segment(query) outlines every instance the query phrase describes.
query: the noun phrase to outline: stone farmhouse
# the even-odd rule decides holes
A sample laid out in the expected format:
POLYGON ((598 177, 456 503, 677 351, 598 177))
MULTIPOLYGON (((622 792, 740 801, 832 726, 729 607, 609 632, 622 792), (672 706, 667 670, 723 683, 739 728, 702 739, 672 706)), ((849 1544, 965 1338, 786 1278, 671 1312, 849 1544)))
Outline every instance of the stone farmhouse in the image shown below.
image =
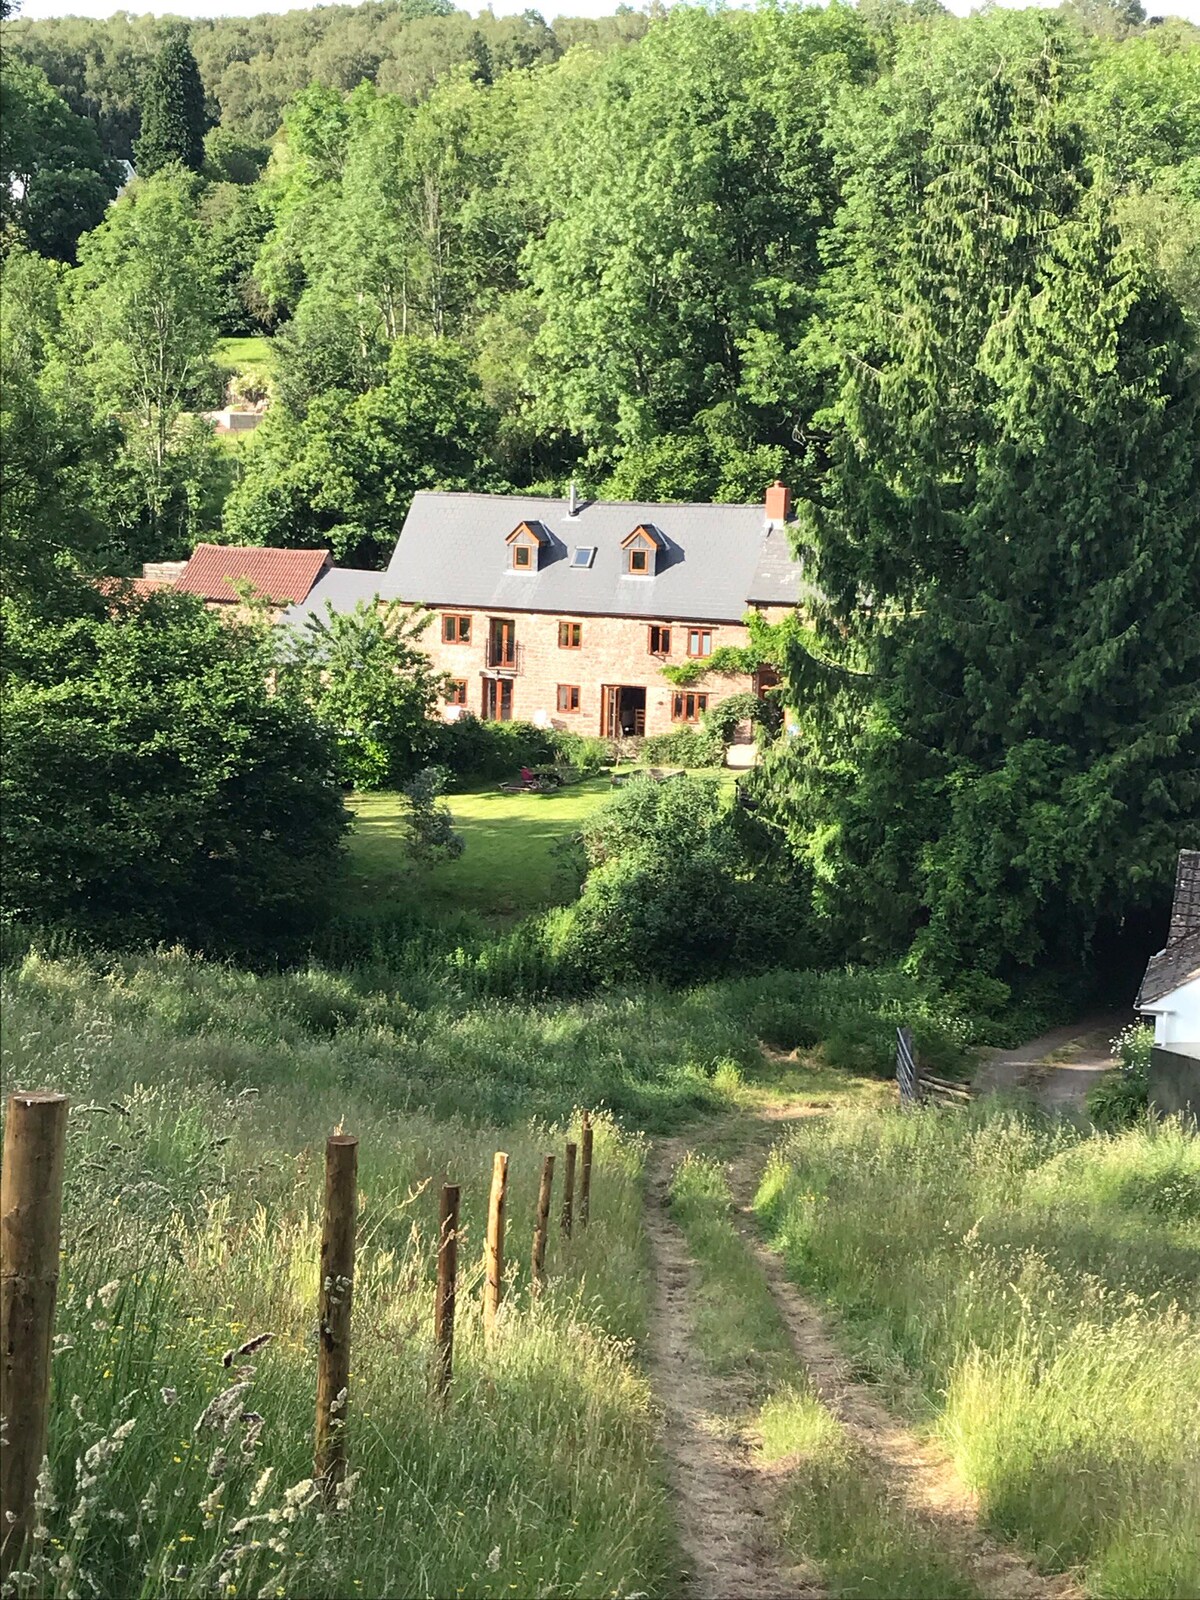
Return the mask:
POLYGON ((335 567, 327 550, 283 550, 201 544, 187 562, 148 565, 138 588, 170 587, 200 596, 210 608, 237 616, 244 583, 269 604, 275 621, 289 627, 375 599, 427 606, 435 613, 424 639, 432 664, 451 680, 444 716, 516 720, 610 738, 659 734, 699 722, 720 700, 749 691, 760 693, 776 681, 772 672, 705 672, 702 664, 724 647, 749 644, 748 612, 774 622, 793 609, 805 589, 802 564, 790 551, 790 491, 776 482, 759 505, 633 503, 443 492, 417 492, 386 572, 335 567), (672 685, 662 668, 693 663, 687 686, 672 685))
POLYGON ((703 662, 722 647, 748 644, 747 612, 756 611, 773 622, 794 608, 803 587, 802 564, 792 556, 788 530, 790 491, 776 482, 759 505, 660 504, 436 492, 417 492, 388 568, 383 575, 329 567, 281 621, 294 626, 331 605, 341 611, 373 596, 429 606, 436 614, 425 639, 432 663, 452 679, 446 717, 470 713, 488 720, 522 719, 558 729, 611 737, 661 733, 699 721, 720 700, 750 690, 760 692, 776 680, 766 673, 699 673, 683 689, 663 677, 664 666, 703 662))

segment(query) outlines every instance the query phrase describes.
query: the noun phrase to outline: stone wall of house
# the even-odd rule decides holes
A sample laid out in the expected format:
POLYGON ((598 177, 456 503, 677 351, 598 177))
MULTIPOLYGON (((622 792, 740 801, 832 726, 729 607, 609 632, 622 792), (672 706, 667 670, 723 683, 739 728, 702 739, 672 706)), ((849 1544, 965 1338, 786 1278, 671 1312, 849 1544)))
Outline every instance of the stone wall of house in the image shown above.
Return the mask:
MULTIPOLYGON (((485 665, 492 618, 507 617, 516 625, 517 669, 512 677, 512 718, 591 735, 601 734, 605 685, 621 685, 645 688, 645 734, 668 733, 679 725, 672 716, 674 688, 662 674, 662 666, 686 663, 689 630, 699 627, 710 633, 713 651, 725 646, 745 646, 750 638, 744 624, 679 622, 666 617, 654 625, 670 629, 670 653, 664 657, 650 654, 649 622, 625 618, 438 608, 422 641, 434 665, 466 685, 465 709, 478 717, 484 714, 484 679, 493 672, 485 665), (443 617, 448 614, 470 616, 471 628, 469 643, 449 643, 443 639, 443 617), (578 648, 562 648, 559 643, 559 622, 579 624, 582 640, 578 648), (580 692, 577 712, 558 709, 558 686, 576 686, 580 692)), ((709 707, 753 687, 751 675, 708 674, 687 687, 689 692, 707 694, 709 707)))

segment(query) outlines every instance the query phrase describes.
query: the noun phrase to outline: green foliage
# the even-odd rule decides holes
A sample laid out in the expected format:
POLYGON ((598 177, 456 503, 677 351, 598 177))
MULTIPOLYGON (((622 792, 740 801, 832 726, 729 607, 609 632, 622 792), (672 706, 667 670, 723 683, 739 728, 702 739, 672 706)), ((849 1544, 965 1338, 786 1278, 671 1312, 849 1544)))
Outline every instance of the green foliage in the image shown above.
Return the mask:
POLYGON ((196 60, 184 35, 174 32, 165 42, 145 76, 141 98, 141 132, 135 148, 135 162, 139 175, 146 179, 172 164, 198 173, 204 163, 204 137, 206 129, 204 93, 196 60))
POLYGON ((13 58, 5 48, 0 68, 0 250, 6 254, 16 240, 42 255, 73 262, 79 236, 99 223, 118 186, 118 168, 103 152, 92 123, 74 114, 38 69, 13 58))
POLYGON ((1149 1110, 1149 1085, 1148 1072, 1154 1038, 1153 1027, 1141 1024, 1131 1024, 1111 1043, 1121 1065, 1088 1091, 1087 1112, 1098 1127, 1111 1131, 1116 1131, 1142 1121, 1149 1110))
POLYGON ((294 697, 267 690, 270 645, 260 631, 215 618, 189 596, 111 597, 106 615, 92 593, 93 610, 50 622, 9 602, 6 608, 3 794, 3 907, 7 916, 121 944, 165 939, 215 951, 280 949, 311 931, 326 915, 347 819, 334 778, 332 752, 324 734, 294 697))
POLYGON ((455 859, 462 854, 464 847, 462 835, 454 831, 453 818, 448 807, 436 804, 446 787, 446 775, 442 768, 426 767, 415 774, 405 785, 403 791, 410 804, 410 848, 417 859, 426 863, 436 858, 455 859))
POLYGON ((842 1316, 860 1370, 919 1390, 919 1406, 977 1492, 986 1524, 1024 1547, 1047 1569, 1077 1568, 1089 1593, 1151 1592, 1184 1600, 1200 1583, 1200 1526, 1194 1492, 1193 1399, 1200 1376, 1200 1315, 1194 1221, 1200 1187, 1200 1144, 1176 1123, 1107 1136, 983 1106, 966 1113, 925 1110, 910 1114, 840 1111, 796 1125, 769 1165, 755 1205, 798 1279, 832 1302, 842 1316))
POLYGON ((103 224, 80 243, 80 265, 73 279, 72 328, 87 351, 82 373, 102 414, 119 416, 125 441, 116 481, 98 484, 98 495, 110 499, 113 521, 123 522, 136 559, 186 554, 203 531, 210 531, 215 484, 224 490, 225 464, 206 425, 184 420, 194 406, 214 403, 215 286, 208 275, 190 180, 173 167, 131 186, 109 212, 103 224))
POLYGON ((847 201, 831 243, 840 264, 826 337, 837 366, 835 396, 822 414, 829 469, 813 482, 800 527, 815 543, 828 612, 819 633, 835 671, 805 653, 791 665, 791 701, 814 708, 789 763, 789 830, 814 861, 824 907, 845 938, 877 952, 913 945, 913 959, 945 973, 962 964, 1002 977, 1037 961, 1078 964, 1095 935, 1162 895, 1185 822, 1200 808, 1197 609, 1200 605, 1200 479, 1195 448, 1200 382, 1180 313, 1151 272, 1120 246, 1109 193, 1092 167, 1070 105, 1074 63, 1057 24, 1028 14, 903 38, 893 75, 845 108, 833 132, 847 201))
POLYGON ((513 779, 522 768, 546 765, 554 762, 559 754, 557 739, 552 731, 522 721, 486 722, 466 714, 453 721, 437 725, 433 735, 435 760, 450 772, 460 784, 488 779, 513 779))
POLYGON ((646 761, 695 768, 721 767, 725 757, 725 744, 720 735, 707 729, 697 729, 684 726, 670 733, 648 736, 642 747, 642 755, 646 761))
POLYGON ((415 490, 422 488, 462 489, 488 487, 477 466, 491 427, 465 352, 446 342, 415 340, 397 342, 389 360, 386 382, 357 396, 337 389, 319 394, 302 419, 284 406, 274 407, 258 431, 242 477, 226 504, 225 530, 233 540, 244 543, 308 547, 315 542, 329 545, 340 562, 370 564, 386 557, 394 547, 415 490))
POLYGON ((5 262, 3 299, 0 303, 0 357, 4 378, 0 402, 0 584, 6 594, 47 611, 72 588, 65 580, 71 566, 86 565, 92 553, 104 543, 105 531, 95 512, 93 484, 112 471, 120 438, 112 424, 98 422, 64 355, 59 295, 62 273, 54 264, 17 246, 5 262))
POLYGON ((794 952, 802 927, 804 897, 792 878, 760 872, 753 877, 723 795, 711 784, 685 775, 664 783, 634 778, 584 824, 582 839, 590 870, 562 938, 561 954, 566 963, 607 983, 650 978, 677 984, 741 969, 768 966, 794 952))
POLYGON ((433 671, 420 641, 431 620, 431 613, 405 608, 399 600, 382 604, 377 600, 359 602, 351 612, 338 612, 327 602, 324 616, 310 615, 303 629, 290 629, 278 640, 278 679, 309 706, 336 745, 339 776, 346 786, 366 790, 394 786, 413 773, 435 745, 435 727, 431 721, 443 689, 443 676, 433 671))

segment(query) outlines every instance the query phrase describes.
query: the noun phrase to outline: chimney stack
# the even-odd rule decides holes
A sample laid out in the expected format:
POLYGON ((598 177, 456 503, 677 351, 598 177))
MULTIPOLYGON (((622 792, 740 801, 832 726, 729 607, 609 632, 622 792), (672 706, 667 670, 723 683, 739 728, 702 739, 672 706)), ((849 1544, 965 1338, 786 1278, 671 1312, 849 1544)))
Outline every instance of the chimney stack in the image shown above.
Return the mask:
POLYGON ((576 485, 574 478, 570 479, 569 498, 569 502, 568 517, 573 518, 578 515, 578 505, 576 485))
POLYGON ((778 479, 766 489, 765 508, 767 521, 773 524, 783 524, 789 520, 791 513, 791 497, 789 488, 778 479))

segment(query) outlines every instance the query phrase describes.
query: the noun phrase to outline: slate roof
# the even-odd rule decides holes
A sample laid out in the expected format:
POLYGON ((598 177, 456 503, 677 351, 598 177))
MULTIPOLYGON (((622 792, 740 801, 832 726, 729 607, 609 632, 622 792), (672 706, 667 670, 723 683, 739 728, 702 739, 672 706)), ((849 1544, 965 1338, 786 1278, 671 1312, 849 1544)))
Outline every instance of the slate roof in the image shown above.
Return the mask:
POLYGON ((195 548, 175 586, 179 591, 198 595, 207 601, 235 603, 239 599, 234 584, 249 582, 258 595, 274 605, 286 605, 305 600, 322 570, 330 563, 330 553, 327 549, 303 550, 200 544, 195 548))
POLYGON ((326 602, 332 603, 335 613, 350 612, 362 601, 370 601, 380 596, 389 598, 387 574, 381 572, 328 567, 319 577, 304 599, 290 606, 279 619, 280 625, 303 627, 311 616, 326 617, 326 602))
POLYGON ((1189 982, 1200 979, 1200 850, 1180 851, 1167 947, 1150 959, 1135 1005, 1135 1009, 1146 1009, 1189 982))
POLYGON ((387 572, 387 596, 435 606, 707 621, 740 621, 751 603, 793 604, 802 590, 802 565, 791 557, 786 531, 767 525, 763 505, 682 504, 582 501, 571 518, 569 501, 549 498, 441 492, 416 493, 387 572), (512 570, 506 538, 521 521, 540 523, 549 536, 534 573, 512 570), (653 527, 662 538, 653 577, 629 576, 621 543, 640 523, 653 527), (591 567, 572 567, 573 552, 580 547, 596 548, 591 567))

